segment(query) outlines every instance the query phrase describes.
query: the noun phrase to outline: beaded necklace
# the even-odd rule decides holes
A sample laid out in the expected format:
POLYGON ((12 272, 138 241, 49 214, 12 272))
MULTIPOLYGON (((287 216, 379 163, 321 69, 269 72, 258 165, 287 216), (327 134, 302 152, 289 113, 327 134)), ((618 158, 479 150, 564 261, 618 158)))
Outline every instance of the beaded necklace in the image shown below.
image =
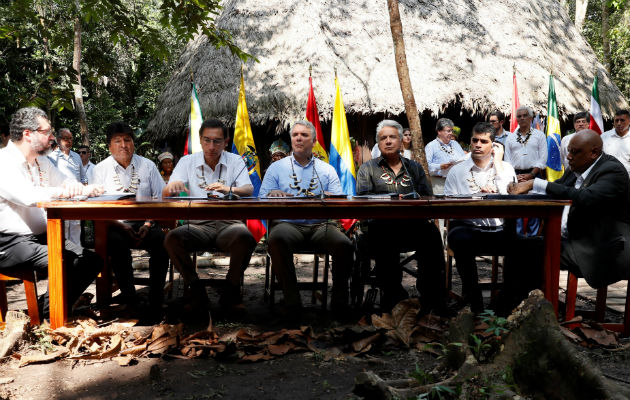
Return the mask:
POLYGON ((137 173, 133 164, 131 164, 132 170, 130 179, 130 183, 128 187, 126 187, 122 184, 115 164, 114 167, 114 183, 118 186, 116 191, 121 191, 127 193, 132 193, 136 194, 140 183, 140 179, 137 173))
POLYGON ((439 141, 440 148, 442 151, 450 155, 453 155, 454 151, 452 147, 444 144, 440 142, 439 141))
POLYGON ((34 186, 44 186, 43 182, 44 182, 42 171, 38 162, 36 158, 35 160, 35 165, 38 172, 38 174, 39 182, 35 182, 35 180, 33 175, 30 167, 27 163, 26 168, 30 179, 34 186))
POLYGON ((530 130, 527 134, 523 140, 523 138, 519 130, 519 134, 516 135, 516 139, 518 143, 522 144, 524 146, 526 145, 530 138, 532 133, 530 128, 530 130))
POLYGON ((293 161, 295 160, 292 156, 289 161, 292 169, 292 174, 289 178, 293 179, 293 183, 289 185, 290 188, 295 189, 299 189, 297 194, 298 196, 302 194, 306 196, 315 196, 314 190, 318 187, 318 182, 313 176, 315 169, 315 160, 313 160, 313 167, 312 165, 313 170, 311 179, 308 188, 304 188, 300 186, 301 180, 302 179, 298 179, 294 169, 293 161))
MULTIPOLYGON (((381 168, 383 172, 380 177, 387 185, 392 185, 393 183, 396 187, 397 186, 399 182, 397 182, 395 176, 392 176, 389 171, 386 170, 382 164, 381 168)), ((400 182, 400 185, 404 187, 409 187, 411 182, 411 178, 405 173, 404 173, 400 182)))
MULTIPOLYGON (((200 179, 200 183, 198 185, 200 188, 207 191, 207 187, 209 186, 206 181, 205 177, 204 168, 202 164, 201 169, 201 175, 197 174, 197 178, 200 179)), ((217 180, 217 182, 225 186, 226 182, 224 179, 221 179, 222 174, 223 164, 219 164, 219 176, 217 180)))
POLYGON ((496 191, 498 191, 495 178, 496 178, 496 171, 493 166, 488 172, 486 176, 485 182, 483 184, 479 184, 476 179, 472 169, 470 171, 470 178, 467 179, 468 185, 472 193, 479 193, 483 187, 489 187, 496 191))

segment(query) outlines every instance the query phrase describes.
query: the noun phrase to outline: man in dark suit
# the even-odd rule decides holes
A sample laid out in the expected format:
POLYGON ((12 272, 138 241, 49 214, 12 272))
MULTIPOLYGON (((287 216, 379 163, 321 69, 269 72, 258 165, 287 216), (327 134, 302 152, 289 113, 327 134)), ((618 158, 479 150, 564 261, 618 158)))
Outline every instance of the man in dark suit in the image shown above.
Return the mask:
POLYGON ((509 190, 511 194, 527 193, 530 189, 547 194, 555 198, 572 200, 572 204, 563 215, 561 267, 584 277, 589 285, 594 288, 600 288, 621 280, 630 278, 630 182, 625 167, 614 157, 602 152, 603 142, 599 135, 591 130, 584 130, 575 134, 569 144, 567 157, 570 168, 560 179, 554 182, 548 182, 538 179, 513 184, 509 190))

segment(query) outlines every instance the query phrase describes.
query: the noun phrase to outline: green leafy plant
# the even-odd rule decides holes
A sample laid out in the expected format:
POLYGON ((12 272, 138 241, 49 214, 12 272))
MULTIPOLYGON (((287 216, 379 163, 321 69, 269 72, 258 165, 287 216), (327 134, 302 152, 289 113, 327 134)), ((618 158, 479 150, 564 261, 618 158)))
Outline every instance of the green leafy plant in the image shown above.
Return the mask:
POLYGON ((484 342, 484 340, 477 335, 471 334, 472 344, 470 345, 470 349, 475 357, 480 360, 484 357, 484 353, 491 348, 490 344, 484 342))
POLYGON ((500 336, 504 333, 506 333, 509 331, 506 327, 508 322, 506 318, 496 316, 493 310, 485 310, 483 313, 479 314, 479 319, 483 322, 489 326, 485 331, 487 333, 492 332, 496 336, 500 336))
POLYGON ((429 392, 421 394, 417 398, 417 400, 441 400, 455 398, 457 395, 457 391, 450 387, 442 385, 436 385, 429 392))
POLYGON ((415 370, 409 373, 408 376, 416 380, 420 385, 424 385, 433 382, 433 377, 428 373, 421 369, 418 364, 415 364, 415 370))

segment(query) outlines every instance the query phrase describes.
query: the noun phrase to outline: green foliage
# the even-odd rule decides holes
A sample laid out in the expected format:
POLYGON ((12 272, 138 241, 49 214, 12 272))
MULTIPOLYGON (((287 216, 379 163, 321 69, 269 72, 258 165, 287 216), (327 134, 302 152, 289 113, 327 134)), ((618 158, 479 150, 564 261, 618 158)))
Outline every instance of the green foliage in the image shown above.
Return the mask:
POLYGON ((425 385, 434 381, 433 377, 428 373, 421 369, 418 364, 415 364, 415 370, 409 373, 408 376, 414 379, 421 385, 425 385))
POLYGON ((487 343, 480 337, 474 334, 470 335, 472 342, 470 346, 471 351, 477 360, 481 361, 484 357, 484 353, 491 349, 491 345, 487 343))
POLYGON ((478 315, 480 320, 489 326, 485 331, 486 333, 491 332, 496 336, 500 336, 504 333, 506 333, 509 331, 506 327, 507 323, 508 322, 506 318, 496 316, 493 310, 483 310, 485 311, 478 315))
POLYGON ((456 390, 448 386, 440 385, 435 385, 428 393, 424 393, 418 396, 416 400, 441 400, 452 399, 456 398, 458 394, 456 390))

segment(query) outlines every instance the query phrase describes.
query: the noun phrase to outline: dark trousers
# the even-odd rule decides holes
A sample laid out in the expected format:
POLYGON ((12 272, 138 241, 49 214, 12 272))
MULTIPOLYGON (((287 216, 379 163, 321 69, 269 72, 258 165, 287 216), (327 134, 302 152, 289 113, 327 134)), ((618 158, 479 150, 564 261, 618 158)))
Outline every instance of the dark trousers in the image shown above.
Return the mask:
POLYGON ((482 293, 478 281, 477 265, 475 259, 476 255, 507 255, 510 247, 510 241, 514 236, 506 233, 501 227, 498 229, 487 227, 478 227, 453 221, 450 224, 448 236, 448 243, 454 254, 456 263, 456 267, 462 282, 462 288, 465 300, 471 305, 471 309, 475 312, 481 312, 484 308, 482 293))
POLYGON ((329 253, 332 257, 332 265, 333 287, 331 304, 332 308, 348 305, 348 283, 353 260, 353 245, 349 238, 332 222, 313 224, 299 224, 287 222, 272 222, 268 239, 268 247, 273 269, 282 287, 286 306, 301 306, 301 301, 297 285, 297 281, 293 259, 293 252, 303 250, 311 250, 318 253, 329 253))
MULTIPOLYGON (((154 305, 159 305, 163 300, 163 294, 169 258, 164 246, 164 239, 165 235, 159 225, 154 224, 144 238, 139 243, 114 224, 108 229, 107 252, 111 266, 122 294, 126 301, 134 302, 136 294, 134 283, 131 248, 147 250, 150 256, 149 263, 150 277, 149 292, 150 302, 154 305)), ((129 221, 127 223, 137 232, 145 221, 129 221)))
MULTIPOLYGON (((38 235, 13 235, 0 233, 0 269, 9 267, 14 268, 28 269, 45 274, 48 266, 48 251, 46 243, 46 234, 38 235)), ((68 306, 68 310, 101 271, 103 266, 103 261, 97 254, 66 240, 63 258, 66 278, 68 306)), ((44 313, 48 312, 48 295, 46 293, 44 303, 44 313)))
POLYGON ((432 221, 424 220, 373 220, 368 223, 368 239, 370 254, 375 260, 376 278, 385 298, 383 307, 388 308, 406 296, 401 295, 402 269, 400 265, 400 252, 415 251, 418 268, 418 275, 416 283, 422 306, 428 309, 442 307, 445 301, 445 263, 442 239, 438 228, 432 221))

